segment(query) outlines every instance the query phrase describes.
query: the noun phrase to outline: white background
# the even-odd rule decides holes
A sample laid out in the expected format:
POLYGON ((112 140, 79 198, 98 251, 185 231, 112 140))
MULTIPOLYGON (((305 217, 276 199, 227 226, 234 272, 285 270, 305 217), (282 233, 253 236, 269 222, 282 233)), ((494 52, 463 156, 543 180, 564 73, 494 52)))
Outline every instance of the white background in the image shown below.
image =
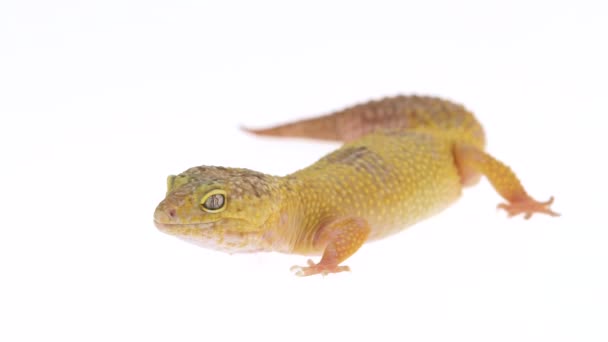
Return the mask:
POLYGON ((608 226, 606 218, 607 50, 608 14, 601 1, 412 1, 388 2, 148 1, 1 1, 0 6, 0 214, 0 341, 207 341, 228 340, 307 341, 331 340, 468 341, 608 341, 608 226), (245 167, 283 176, 313 162, 339 144, 255 138, 238 131, 238 125, 262 126, 317 115, 362 101, 398 93, 438 95, 464 104, 475 112, 487 131, 489 151, 515 169, 531 194, 540 200, 556 195, 554 209, 564 216, 508 219, 494 208, 501 201, 485 180, 467 191, 458 203, 441 214, 391 238, 367 245, 346 262, 354 272, 324 277, 296 278, 287 270, 292 264, 304 264, 306 257, 272 253, 232 256, 200 248, 156 231, 151 213, 165 194, 165 176, 201 164, 245 167))

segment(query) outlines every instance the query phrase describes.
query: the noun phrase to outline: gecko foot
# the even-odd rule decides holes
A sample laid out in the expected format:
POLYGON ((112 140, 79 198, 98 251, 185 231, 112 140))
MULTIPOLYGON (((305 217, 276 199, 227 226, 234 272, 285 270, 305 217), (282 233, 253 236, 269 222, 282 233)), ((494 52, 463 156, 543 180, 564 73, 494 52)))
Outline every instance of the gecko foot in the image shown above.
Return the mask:
POLYGON ((350 268, 348 266, 330 265, 320 263, 316 265, 310 258, 307 262, 308 266, 292 266, 290 269, 295 275, 300 276, 308 276, 318 274, 325 276, 331 273, 337 273, 345 271, 350 271, 350 268))
POLYGON ((503 209, 507 211, 509 217, 515 216, 520 214, 524 214, 524 219, 529 219, 533 214, 537 213, 541 213, 546 214, 552 216, 560 216, 560 214, 555 212, 550 209, 550 207, 554 200, 554 197, 551 197, 548 201, 544 202, 539 202, 529 197, 522 200, 516 201, 509 203, 502 203, 497 206, 498 209, 503 209))

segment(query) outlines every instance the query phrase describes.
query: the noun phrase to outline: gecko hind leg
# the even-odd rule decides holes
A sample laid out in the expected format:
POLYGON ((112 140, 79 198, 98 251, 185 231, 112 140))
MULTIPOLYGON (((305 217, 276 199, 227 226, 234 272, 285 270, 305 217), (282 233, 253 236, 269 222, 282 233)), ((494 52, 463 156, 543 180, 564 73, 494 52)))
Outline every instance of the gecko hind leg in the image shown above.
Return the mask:
POLYGON ((308 276, 318 274, 326 275, 332 273, 336 273, 350 270, 349 266, 340 266, 339 264, 356 252, 363 244, 366 240, 370 232, 370 228, 368 224, 365 220, 358 218, 343 218, 335 220, 324 226, 320 229, 315 240, 315 244, 326 246, 320 261, 315 264, 312 260, 308 260, 308 266, 294 266, 290 268, 297 276, 308 276))
POLYGON ((507 210, 509 217, 521 214, 524 214, 524 219, 529 219, 533 214, 538 213, 546 214, 552 216, 561 216, 549 208, 555 199, 552 197, 547 201, 543 202, 535 200, 528 194, 515 174, 509 167, 478 148, 468 145, 456 145, 454 151, 455 160, 458 168, 468 175, 473 170, 485 175, 494 188, 507 202, 499 204, 497 208, 507 210))

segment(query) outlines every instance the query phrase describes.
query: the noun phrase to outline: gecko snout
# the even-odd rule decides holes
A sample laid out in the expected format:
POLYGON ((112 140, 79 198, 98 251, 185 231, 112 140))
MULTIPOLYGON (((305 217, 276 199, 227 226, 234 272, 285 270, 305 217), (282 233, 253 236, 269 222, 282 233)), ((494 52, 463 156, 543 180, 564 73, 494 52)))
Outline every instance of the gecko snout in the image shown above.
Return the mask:
POLYGON ((154 214, 154 221, 158 223, 173 223, 177 215, 176 210, 174 207, 169 207, 161 203, 157 208, 154 214))

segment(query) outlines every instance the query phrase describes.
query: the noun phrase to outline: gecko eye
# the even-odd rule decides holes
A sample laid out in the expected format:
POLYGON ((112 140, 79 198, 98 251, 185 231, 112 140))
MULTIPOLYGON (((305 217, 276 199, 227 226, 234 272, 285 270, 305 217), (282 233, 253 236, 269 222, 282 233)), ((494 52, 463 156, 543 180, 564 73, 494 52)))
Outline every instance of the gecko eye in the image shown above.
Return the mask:
POLYGON ((202 210, 210 213, 214 213, 219 212, 225 209, 226 201, 226 192, 222 190, 213 190, 208 193, 201 199, 200 203, 202 210))

